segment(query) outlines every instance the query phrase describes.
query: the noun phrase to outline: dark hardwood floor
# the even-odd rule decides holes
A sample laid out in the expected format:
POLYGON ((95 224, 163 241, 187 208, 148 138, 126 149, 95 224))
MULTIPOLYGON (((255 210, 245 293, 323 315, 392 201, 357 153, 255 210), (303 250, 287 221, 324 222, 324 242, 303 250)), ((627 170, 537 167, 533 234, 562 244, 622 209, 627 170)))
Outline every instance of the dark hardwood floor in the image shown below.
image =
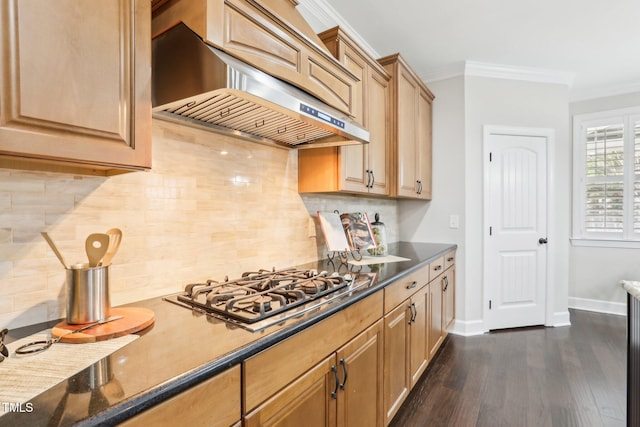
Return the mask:
POLYGON ((394 427, 425 426, 509 426, 563 426, 626 426, 626 317, 570 309, 571 326, 554 328, 535 327, 500 331, 473 337, 449 336, 431 364, 390 424, 394 427))

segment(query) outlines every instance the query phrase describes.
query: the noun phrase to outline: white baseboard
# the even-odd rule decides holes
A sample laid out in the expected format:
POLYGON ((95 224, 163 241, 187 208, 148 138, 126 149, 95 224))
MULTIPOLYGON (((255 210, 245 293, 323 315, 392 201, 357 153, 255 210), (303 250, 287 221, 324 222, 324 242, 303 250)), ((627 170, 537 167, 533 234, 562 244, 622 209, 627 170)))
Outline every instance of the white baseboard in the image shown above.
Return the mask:
POLYGON ((565 312, 557 312, 553 314, 553 318, 552 319, 551 324, 545 326, 558 327, 569 326, 571 325, 569 312, 567 311, 563 311, 565 312))
POLYGON ((609 314, 612 314, 625 316, 627 313, 627 304, 615 302, 574 297, 568 297, 568 307, 581 310, 591 311, 609 314))
POLYGON ((465 321, 460 320, 456 318, 453 328, 449 332, 454 335, 467 336, 481 335, 487 332, 483 320, 465 321))

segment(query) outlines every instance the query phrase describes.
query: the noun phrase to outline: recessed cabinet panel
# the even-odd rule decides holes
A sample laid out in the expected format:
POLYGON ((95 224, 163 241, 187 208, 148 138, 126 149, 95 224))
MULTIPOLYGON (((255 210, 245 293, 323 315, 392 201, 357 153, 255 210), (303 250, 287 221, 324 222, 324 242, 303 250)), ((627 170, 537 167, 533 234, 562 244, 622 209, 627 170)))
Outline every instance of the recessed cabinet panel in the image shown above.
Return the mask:
POLYGON ((299 48, 289 43, 240 13, 231 7, 226 7, 225 12, 226 28, 224 44, 227 49, 238 53, 242 52, 242 56, 253 56, 255 61, 266 61, 288 70, 293 73, 299 73, 301 61, 301 53, 299 48))
POLYGON ((36 0, 19 0, 16 26, 19 36, 10 41, 18 64, 6 78, 19 83, 15 98, 10 98, 12 116, 5 118, 5 122, 35 123, 43 127, 75 127, 78 133, 85 133, 90 130, 112 136, 116 142, 126 143, 127 124, 126 115, 127 96, 131 82, 127 71, 131 69, 131 28, 125 25, 129 18, 130 10, 113 1, 108 1, 97 11, 90 2, 79 2, 72 0, 64 0, 53 2, 43 2, 36 0), (94 78, 99 78, 106 87, 119 90, 97 90, 94 78), (129 48, 121 51, 121 45, 129 48))
POLYGON ((390 190, 390 149, 389 120, 389 83, 387 78, 376 71, 372 70, 367 81, 368 113, 367 127, 370 133, 370 143, 367 147, 368 151, 368 162, 372 177, 370 192, 380 195, 388 195, 390 190))

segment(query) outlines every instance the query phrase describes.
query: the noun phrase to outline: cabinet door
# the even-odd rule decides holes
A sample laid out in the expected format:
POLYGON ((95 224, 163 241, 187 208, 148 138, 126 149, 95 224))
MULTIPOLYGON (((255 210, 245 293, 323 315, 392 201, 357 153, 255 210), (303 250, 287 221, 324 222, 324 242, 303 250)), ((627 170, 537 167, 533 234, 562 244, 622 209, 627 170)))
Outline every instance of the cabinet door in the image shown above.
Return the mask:
POLYGON ((429 200, 432 198, 432 101, 428 94, 420 89, 418 101, 418 120, 417 129, 418 133, 417 138, 418 150, 418 169, 417 178, 419 182, 418 187, 418 198, 429 200))
POLYGON ((413 387, 427 367, 429 359, 428 335, 429 329, 429 287, 424 285, 424 288, 416 293, 411 299, 411 311, 410 335, 410 359, 411 387, 413 387))
POLYGON ((335 360, 334 353, 261 405, 255 410, 245 417, 245 427, 267 427, 271 426, 288 427, 323 427, 334 426, 336 422, 336 399, 332 397, 332 393, 338 394, 338 385, 336 380, 338 372, 335 360))
MULTIPOLYGON (((364 193, 368 192, 369 177, 367 156, 368 150, 364 145, 354 145, 340 148, 341 168, 341 190, 364 193)), ((366 127, 365 110, 365 94, 366 92, 365 81, 367 77, 368 68, 364 59, 345 43, 341 43, 338 58, 343 65, 360 80, 353 87, 352 114, 356 122, 366 127)))
POLYGON ((120 427, 152 426, 157 427, 182 425, 216 427, 228 427, 240 421, 240 366, 238 365, 179 394, 119 424, 120 427), (221 398, 221 390, 224 390, 224 398, 221 398))
POLYGON ((368 154, 368 168, 371 172, 372 182, 370 186, 369 192, 374 194, 383 195, 388 195, 390 191, 390 171, 389 173, 390 153, 389 117, 389 83, 386 77, 382 75, 374 69, 370 69, 367 81, 366 99, 367 117, 366 126, 370 133, 370 142, 366 147, 368 154))
POLYGON ((341 384, 337 402, 337 427, 370 426, 383 426, 382 389, 383 359, 383 327, 382 320, 380 320, 346 345, 337 351, 338 369, 341 380, 341 384))
POLYGON ((399 65, 397 79, 397 116, 396 131, 397 139, 396 143, 397 163, 396 167, 397 181, 397 192, 399 196, 415 198, 417 195, 417 172, 416 168, 418 163, 417 138, 418 129, 416 127, 416 122, 418 114, 418 99, 419 87, 411 75, 401 66, 399 65))
POLYGON ((440 280, 443 276, 439 276, 429 284, 429 296, 430 323, 428 336, 429 346, 429 361, 435 355, 443 340, 442 327, 442 316, 443 312, 442 307, 442 289, 440 280))
POLYGON ((410 318, 409 309, 409 303, 408 301, 401 304, 384 317, 384 377, 383 381, 385 425, 389 423, 400 407, 409 393, 411 384, 410 379, 407 353, 409 352, 409 322, 410 318))
POLYGON ((455 266, 448 269, 443 276, 442 280, 443 298, 443 334, 446 335, 451 327, 453 326, 455 318, 455 266))
POLYGON ((106 0, 98 2, 18 0, 7 0, 0 9, 0 20, 4 33, 0 51, 0 153, 21 158, 53 161, 76 165, 93 165, 106 169, 138 169, 151 167, 150 42, 150 2, 141 0, 106 0))

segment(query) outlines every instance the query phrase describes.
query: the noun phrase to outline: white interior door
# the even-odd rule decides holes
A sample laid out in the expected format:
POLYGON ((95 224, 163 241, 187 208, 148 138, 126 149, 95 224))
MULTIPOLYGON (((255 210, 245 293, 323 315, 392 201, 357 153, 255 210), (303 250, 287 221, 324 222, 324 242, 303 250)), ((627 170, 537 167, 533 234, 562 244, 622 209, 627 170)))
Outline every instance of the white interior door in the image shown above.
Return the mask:
POLYGON ((487 227, 485 241, 485 289, 487 301, 484 319, 489 330, 545 324, 546 310, 547 248, 547 137, 538 136, 489 133, 485 135, 485 152, 488 151, 485 162, 485 223, 487 227))

